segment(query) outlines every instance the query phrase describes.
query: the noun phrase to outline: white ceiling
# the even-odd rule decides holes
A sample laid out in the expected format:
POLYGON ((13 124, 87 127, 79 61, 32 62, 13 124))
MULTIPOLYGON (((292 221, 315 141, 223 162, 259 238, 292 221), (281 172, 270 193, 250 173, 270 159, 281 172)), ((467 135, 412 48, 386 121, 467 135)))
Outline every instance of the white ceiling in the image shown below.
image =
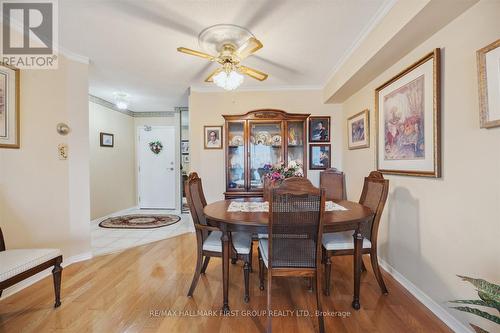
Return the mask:
POLYGON ((65 0, 59 2, 60 19, 59 23, 60 45, 73 52, 90 58, 90 94, 113 102, 113 92, 122 91, 131 95, 130 109, 134 111, 168 111, 177 106, 187 106, 188 87, 199 89, 213 88, 213 84, 203 83, 204 78, 218 65, 202 59, 178 53, 175 49, 180 46, 199 49, 197 38, 199 32, 209 26, 221 23, 237 24, 248 28, 265 46, 254 55, 245 60, 243 64, 268 73, 269 79, 261 83, 248 77, 240 89, 269 89, 301 87, 322 87, 331 75, 334 68, 387 7, 390 1, 384 0, 167 0, 159 1, 117 0, 65 0))

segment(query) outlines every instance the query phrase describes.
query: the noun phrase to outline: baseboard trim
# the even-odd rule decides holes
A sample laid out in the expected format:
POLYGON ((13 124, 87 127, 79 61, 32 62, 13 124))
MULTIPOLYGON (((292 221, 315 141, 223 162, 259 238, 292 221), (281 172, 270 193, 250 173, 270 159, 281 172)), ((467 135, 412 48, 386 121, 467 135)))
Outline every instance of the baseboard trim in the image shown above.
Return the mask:
POLYGON ((134 206, 122 210, 111 213, 102 217, 97 218, 91 221, 91 223, 97 223, 102 221, 107 218, 115 216, 122 215, 134 210, 138 210, 139 208, 138 206, 134 206))
POLYGON ((419 301, 438 317, 442 321, 451 329, 455 332, 462 333, 471 333, 473 331, 448 312, 438 303, 420 289, 385 261, 379 257, 379 265, 387 272, 419 301))
MULTIPOLYGON (((52 275, 51 270, 53 268, 49 268, 28 278, 4 290, 0 299, 3 300, 45 278, 52 275)), ((63 262, 62 264, 63 268, 70 266, 72 264, 83 261, 88 260, 92 258, 92 252, 87 252, 80 254, 66 258, 68 259, 63 258, 63 262)), ((64 278, 64 270, 63 272, 63 280, 64 278)))

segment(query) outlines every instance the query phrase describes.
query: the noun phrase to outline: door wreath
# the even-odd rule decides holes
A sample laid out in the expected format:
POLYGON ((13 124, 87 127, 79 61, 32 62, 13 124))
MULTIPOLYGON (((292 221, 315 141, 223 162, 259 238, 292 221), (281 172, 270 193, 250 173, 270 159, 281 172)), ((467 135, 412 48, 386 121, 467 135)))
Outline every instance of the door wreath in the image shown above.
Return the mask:
POLYGON ((153 141, 149 143, 149 146, 152 152, 156 155, 158 155, 163 149, 163 144, 159 141, 153 141))

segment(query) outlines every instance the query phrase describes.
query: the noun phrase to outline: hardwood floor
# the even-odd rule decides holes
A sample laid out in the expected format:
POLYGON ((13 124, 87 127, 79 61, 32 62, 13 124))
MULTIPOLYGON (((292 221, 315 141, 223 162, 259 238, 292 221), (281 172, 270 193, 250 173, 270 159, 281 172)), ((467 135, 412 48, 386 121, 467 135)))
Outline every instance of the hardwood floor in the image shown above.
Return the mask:
MULTIPOLYGON (((103 256, 69 266, 63 270, 62 303, 61 308, 53 309, 53 291, 51 278, 47 278, 0 302, 0 332, 210 332, 265 332, 266 317, 244 315, 221 317, 219 313, 222 301, 221 270, 221 260, 216 258, 211 259, 205 276, 201 276, 193 298, 186 297, 195 265, 196 240, 194 234, 187 234, 173 238, 127 250, 121 253, 103 256), (215 312, 216 316, 199 316, 196 311, 215 312), (184 311, 185 316, 180 316, 173 311, 184 311)), ((323 296, 323 309, 330 312, 337 311, 337 317, 327 316, 325 320, 326 331, 334 332, 451 332, 444 324, 386 273, 384 277, 390 293, 386 296, 381 295, 372 271, 363 273, 361 288, 361 310, 355 311, 351 308, 352 294, 352 258, 344 257, 336 259, 332 266, 332 294, 328 297, 323 296), (345 319, 338 315, 344 313, 345 319)), ((285 310, 307 310, 312 314, 315 310, 315 295, 308 290, 308 282, 302 278, 277 279, 273 281, 273 309, 280 310, 285 314, 285 310)), ((258 260, 254 252, 254 270, 250 278, 250 303, 243 303, 243 273, 241 264, 230 265, 230 305, 232 311, 264 311, 266 307, 266 291, 260 291, 258 281, 258 260)), ((317 321, 315 317, 307 316, 302 311, 302 316, 273 317, 273 332, 317 332, 317 321)))

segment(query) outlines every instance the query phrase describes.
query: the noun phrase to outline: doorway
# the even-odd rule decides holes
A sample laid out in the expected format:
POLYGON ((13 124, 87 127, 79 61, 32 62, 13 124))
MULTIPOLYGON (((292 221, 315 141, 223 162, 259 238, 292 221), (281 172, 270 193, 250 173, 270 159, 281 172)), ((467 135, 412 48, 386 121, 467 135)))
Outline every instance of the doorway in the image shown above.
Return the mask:
POLYGON ((176 147, 175 126, 143 126, 138 128, 138 145, 137 149, 138 171, 138 200, 139 208, 144 209, 175 209, 176 193, 176 170, 175 157, 176 147))

